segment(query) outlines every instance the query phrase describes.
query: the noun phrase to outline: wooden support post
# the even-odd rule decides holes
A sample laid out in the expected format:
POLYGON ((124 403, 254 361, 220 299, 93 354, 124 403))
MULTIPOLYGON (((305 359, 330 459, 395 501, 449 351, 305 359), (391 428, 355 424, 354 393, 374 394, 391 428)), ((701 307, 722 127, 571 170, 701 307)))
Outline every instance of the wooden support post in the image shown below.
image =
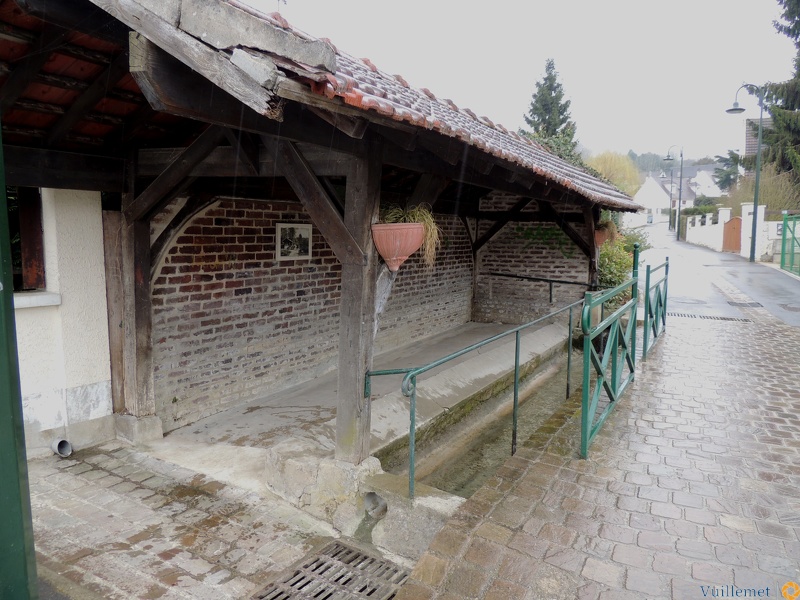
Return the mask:
POLYGON ((124 378, 124 346, 125 320, 124 313, 125 301, 124 292, 122 239, 123 219, 121 212, 117 211, 103 211, 103 223, 106 283, 106 294, 108 314, 109 341, 113 411, 116 415, 125 411, 124 378))
POLYGON ((128 413, 136 417, 154 416, 155 410, 152 373, 152 346, 151 337, 152 329, 150 291, 150 242, 149 223, 145 221, 124 222, 122 233, 123 245, 123 286, 125 291, 124 322, 125 335, 124 352, 124 381, 125 407, 128 413))
MULTIPOLYGON (((134 201, 132 179, 129 183, 129 190, 123 197, 121 228, 121 247, 122 261, 121 291, 123 300, 122 387, 124 398, 124 414, 117 414, 116 427, 118 436, 134 443, 146 442, 160 439, 163 435, 161 421, 155 414, 155 403, 153 377, 151 295, 150 284, 150 260, 151 254, 149 221, 129 219, 124 216, 134 201)), ((129 169, 131 180, 134 168, 129 169)))
POLYGON ((379 270, 379 260, 371 238, 371 224, 377 220, 380 200, 382 149, 374 137, 367 142, 366 154, 356 158, 347 179, 344 223, 347 230, 364 253, 366 260, 364 264, 353 262, 343 263, 342 270, 338 382, 338 402, 336 424, 336 458, 358 465, 370 455, 370 398, 364 398, 365 373, 372 367, 374 337, 377 326, 378 299, 376 290, 379 270))
POLYGON ((585 227, 588 238, 589 254, 589 274, 588 283, 593 286, 597 286, 599 281, 598 277, 598 268, 599 252, 594 237, 594 231, 597 223, 596 218, 595 211, 592 206, 585 206, 584 211, 585 227))

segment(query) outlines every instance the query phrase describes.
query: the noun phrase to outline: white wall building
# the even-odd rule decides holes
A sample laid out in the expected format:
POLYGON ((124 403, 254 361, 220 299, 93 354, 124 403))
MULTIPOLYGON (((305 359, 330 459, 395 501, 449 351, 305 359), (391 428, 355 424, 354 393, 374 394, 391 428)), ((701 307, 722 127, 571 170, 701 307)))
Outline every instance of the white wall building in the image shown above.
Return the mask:
POLYGON ((52 439, 63 438, 79 446, 115 437, 112 403, 110 361, 101 203, 100 193, 42 189, 41 194, 46 287, 44 291, 19 292, 14 294, 14 302, 25 432, 29 456, 48 452, 52 439))

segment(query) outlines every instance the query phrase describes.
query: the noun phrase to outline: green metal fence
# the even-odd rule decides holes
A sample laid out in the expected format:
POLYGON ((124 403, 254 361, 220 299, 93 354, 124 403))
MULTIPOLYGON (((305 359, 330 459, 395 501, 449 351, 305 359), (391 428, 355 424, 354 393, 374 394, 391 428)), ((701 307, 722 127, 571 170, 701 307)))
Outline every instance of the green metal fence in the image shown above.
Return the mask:
POLYGON ((781 268, 796 275, 800 276, 800 215, 793 215, 783 214, 783 224, 781 254, 781 268))
POLYGON ((581 324, 584 337, 584 365, 581 420, 581 457, 587 458, 589 446, 627 387, 634 380, 635 366, 636 322, 638 299, 638 277, 639 247, 637 243, 634 248, 634 264, 632 278, 619 286, 600 293, 586 292, 582 313, 581 324), (624 300, 629 291, 631 297, 609 315, 605 315, 607 305, 617 300, 624 300), (593 325, 593 320, 599 321, 593 325))
POLYGON ((0 599, 26 599, 35 600, 38 596, 36 567, 22 409, 13 297, 13 284, 2 138, 0 133, 0 505, 2 512, 0 519, 0 599))
POLYGON ((667 297, 669 266, 669 258, 666 258, 665 262, 655 267, 647 266, 646 272, 644 306, 643 329, 642 360, 646 359, 648 352, 656 342, 658 338, 663 332, 666 326, 667 297), (663 268, 663 274, 660 279, 655 279, 663 268))
POLYGON ((575 308, 583 304, 584 300, 580 300, 547 315, 476 343, 423 366, 410 368, 377 370, 366 372, 364 397, 368 399, 371 394, 371 378, 377 376, 396 375, 405 374, 401 386, 402 394, 410 399, 409 406, 410 423, 409 428, 409 498, 414 499, 416 434, 416 403, 417 377, 422 374, 446 363, 510 335, 515 335, 515 351, 513 397, 511 454, 516 453, 519 398, 520 356, 521 332, 535 325, 543 322, 565 312, 569 311, 569 322, 566 397, 571 393, 570 369, 572 356, 573 312, 575 308))

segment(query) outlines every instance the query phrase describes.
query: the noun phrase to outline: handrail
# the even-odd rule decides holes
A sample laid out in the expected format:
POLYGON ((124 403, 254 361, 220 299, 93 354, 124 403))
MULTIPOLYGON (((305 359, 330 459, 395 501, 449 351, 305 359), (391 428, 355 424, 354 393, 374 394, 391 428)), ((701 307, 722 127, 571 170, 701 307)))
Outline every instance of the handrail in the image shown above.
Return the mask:
POLYGON ((590 290, 594 290, 599 289, 597 285, 587 283, 555 279, 543 277, 518 275, 494 272, 489 272, 490 276, 504 277, 536 282, 544 282, 549 284, 549 300, 552 305, 554 302, 554 297, 553 293, 554 289, 554 284, 569 285, 577 285, 588 288, 590 290))
POLYGON ((569 369, 571 364, 572 344, 573 314, 574 308, 584 303, 584 298, 553 312, 529 322, 483 340, 420 367, 395 369, 385 369, 365 372, 365 382, 364 397, 368 398, 371 394, 371 378, 377 376, 405 374, 401 386, 402 395, 410 398, 409 459, 409 498, 414 499, 415 448, 416 426, 416 377, 432 369, 512 334, 515 336, 514 394, 513 403, 512 454, 516 453, 517 437, 517 427, 519 396, 519 385, 520 333, 524 330, 569 310, 569 327, 567 389, 567 397, 569 396, 571 384, 569 369))
POLYGON ((646 272, 643 327, 642 360, 646 360, 650 348, 665 329, 666 325, 666 319, 668 288, 669 259, 667 256, 665 262, 655 267, 647 266, 646 272), (663 268, 663 277, 654 282, 651 276, 663 268), (652 345, 650 341, 651 332, 653 336, 652 345))
POLYGON ((512 278, 541 282, 549 282, 568 285, 576 285, 589 288, 590 289, 596 289, 598 286, 588 283, 564 280, 533 276, 526 276, 494 272, 490 272, 489 275, 494 276, 512 278))

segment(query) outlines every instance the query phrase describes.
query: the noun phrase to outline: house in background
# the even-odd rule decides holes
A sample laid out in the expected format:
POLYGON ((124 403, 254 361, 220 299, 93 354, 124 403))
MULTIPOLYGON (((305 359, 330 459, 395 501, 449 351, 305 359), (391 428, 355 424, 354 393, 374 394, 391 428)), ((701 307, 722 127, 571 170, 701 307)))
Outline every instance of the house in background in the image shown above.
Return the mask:
POLYGON ((645 181, 634 196, 634 201, 645 208, 636 213, 628 213, 623 216, 623 226, 628 228, 643 226, 647 224, 665 222, 669 220, 670 195, 669 178, 665 176, 663 172, 651 172, 645 177, 645 181))
MULTIPOLYGON (((20 275, 14 297, 27 444, 33 453, 46 451, 54 438, 67 437, 77 448, 117 437, 142 443, 205 417, 329 372, 337 372, 336 458, 358 465, 369 453, 370 401, 364 398, 364 378, 376 349, 394 347, 474 321, 520 323, 552 310, 545 285, 496 283, 492 271, 591 283, 597 278, 597 252, 593 232, 601 210, 634 211, 640 207, 621 192, 492 121, 378 69, 292 27, 281 18, 219 0, 0 0, 0 88, 6 180, 18 198, 20 275), (413 256, 396 276, 390 274, 373 248, 370 228, 382 205, 429 202, 446 239, 432 271, 413 256), (285 254, 279 232, 291 228, 304 251, 285 254)), ((564 305, 582 296, 581 286, 558 295, 564 305)))
POLYGON ((625 227, 639 227, 651 223, 669 222, 669 207, 676 211, 680 198, 681 210, 694 206, 697 198, 704 196, 711 198, 718 198, 724 195, 714 180, 714 171, 721 165, 714 163, 705 165, 683 166, 682 180, 680 174, 680 170, 676 167, 667 171, 650 172, 646 176, 644 182, 634 197, 634 201, 645 208, 641 212, 624 214, 623 223, 625 227))

